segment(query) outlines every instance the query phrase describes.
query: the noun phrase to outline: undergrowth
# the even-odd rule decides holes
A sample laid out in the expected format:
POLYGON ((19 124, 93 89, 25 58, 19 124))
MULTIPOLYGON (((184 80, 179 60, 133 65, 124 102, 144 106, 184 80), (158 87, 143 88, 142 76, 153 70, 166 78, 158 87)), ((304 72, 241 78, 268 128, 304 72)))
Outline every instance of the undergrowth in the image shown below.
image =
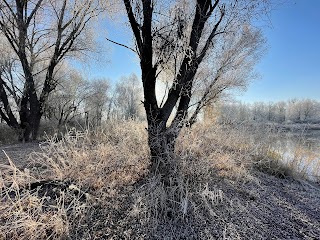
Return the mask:
MULTIPOLYGON (((170 179, 170 184, 166 187, 162 182, 160 176, 148 175, 149 160, 150 158, 147 143, 147 135, 144 124, 131 121, 110 123, 105 126, 91 131, 87 129, 79 131, 74 128, 61 138, 55 135, 40 144, 40 150, 29 155, 31 162, 25 169, 20 169, 15 165, 14 160, 7 156, 8 164, 0 164, 0 239, 110 239, 113 233, 128 236, 135 234, 141 238, 175 239, 180 237, 209 239, 211 235, 201 230, 205 219, 214 221, 216 217, 213 208, 230 202, 225 196, 223 189, 209 185, 213 178, 228 179, 229 181, 244 182, 256 181, 254 171, 258 169, 279 177, 298 176, 292 165, 287 165, 281 160, 282 155, 270 147, 272 129, 259 130, 240 126, 232 128, 225 126, 197 124, 193 129, 184 129, 178 139, 174 158, 175 176, 170 179)), ((237 238, 237 233, 232 227, 228 227, 223 234, 223 239, 237 238)))
POLYGON ((148 154, 146 140, 143 125, 132 122, 125 122, 92 131, 87 130, 83 132, 72 129, 58 142, 55 135, 40 145, 41 151, 33 153, 29 156, 32 163, 24 170, 20 170, 8 155, 7 160, 9 164, 0 164, 0 197, 1 201, 0 210, 0 239, 69 239, 80 238, 84 236, 82 224, 89 220, 87 215, 94 207, 105 202, 118 192, 119 188, 127 185, 131 185, 145 175, 148 164, 148 154))

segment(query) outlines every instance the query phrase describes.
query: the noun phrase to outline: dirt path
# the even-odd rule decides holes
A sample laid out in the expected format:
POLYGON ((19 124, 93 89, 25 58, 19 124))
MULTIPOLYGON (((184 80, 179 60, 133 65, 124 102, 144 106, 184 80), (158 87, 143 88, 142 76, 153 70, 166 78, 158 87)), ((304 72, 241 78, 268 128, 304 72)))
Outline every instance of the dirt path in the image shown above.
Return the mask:
POLYGON ((257 172, 256 175, 257 182, 249 182, 244 184, 232 183, 225 181, 213 182, 212 185, 223 190, 226 201, 223 207, 217 207, 214 209, 216 215, 220 216, 216 226, 227 226, 227 231, 230 235, 239 236, 243 239, 319 239, 320 233, 320 190, 319 185, 307 182, 290 179, 280 179, 272 176, 257 172))
POLYGON ((14 164, 21 168, 23 168, 27 163, 28 165, 28 157, 30 153, 40 150, 39 143, 35 142, 31 143, 21 143, 9 145, 1 145, 0 148, 0 164, 8 164, 8 156, 14 163, 14 164))

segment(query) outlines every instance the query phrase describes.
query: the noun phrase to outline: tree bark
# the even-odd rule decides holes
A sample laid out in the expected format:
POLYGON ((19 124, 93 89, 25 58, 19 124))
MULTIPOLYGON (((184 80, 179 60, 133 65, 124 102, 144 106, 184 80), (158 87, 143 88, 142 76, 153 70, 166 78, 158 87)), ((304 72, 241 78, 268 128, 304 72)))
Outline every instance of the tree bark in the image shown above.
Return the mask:
POLYGON ((174 178, 177 172, 177 162, 174 155, 175 149, 175 144, 178 134, 176 131, 172 131, 171 129, 166 127, 164 121, 156 121, 148 125, 148 144, 150 149, 151 159, 151 164, 149 169, 151 174, 156 175, 160 175, 163 183, 167 186, 170 184, 170 178, 174 178))

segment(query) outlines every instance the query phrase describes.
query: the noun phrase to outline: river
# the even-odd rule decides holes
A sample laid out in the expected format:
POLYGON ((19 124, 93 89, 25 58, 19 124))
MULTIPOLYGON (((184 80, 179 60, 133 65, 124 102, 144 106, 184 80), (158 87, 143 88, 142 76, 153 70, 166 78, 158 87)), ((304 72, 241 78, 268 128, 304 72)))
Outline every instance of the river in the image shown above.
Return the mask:
POLYGON ((313 180, 319 179, 320 175, 320 130, 307 130, 299 132, 292 132, 282 133, 278 135, 275 140, 272 148, 281 154, 284 162, 292 166, 305 176, 313 180))

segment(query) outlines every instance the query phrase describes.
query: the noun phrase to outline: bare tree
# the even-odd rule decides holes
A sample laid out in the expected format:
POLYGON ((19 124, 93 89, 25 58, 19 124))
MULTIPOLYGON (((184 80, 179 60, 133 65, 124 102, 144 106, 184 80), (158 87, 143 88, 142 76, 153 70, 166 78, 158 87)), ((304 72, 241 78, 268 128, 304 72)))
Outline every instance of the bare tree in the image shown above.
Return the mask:
POLYGON ((109 92, 110 85, 108 80, 106 79, 98 79, 90 81, 88 87, 90 92, 88 97, 86 97, 85 102, 85 111, 87 115, 87 121, 93 126, 100 126, 103 116, 104 111, 106 110, 106 106, 109 99, 108 90, 109 92))
POLYGON ((230 91, 245 89, 250 81, 254 79, 257 76, 253 70, 255 65, 258 61, 264 50, 263 46, 265 42, 260 31, 245 25, 241 30, 235 31, 234 29, 233 34, 227 34, 222 37, 221 47, 216 47, 209 52, 207 57, 199 67, 194 79, 193 89, 189 113, 192 113, 187 124, 192 125, 195 121, 200 111, 206 106, 227 97, 230 91))
POLYGON ((289 123, 291 122, 296 123, 318 123, 320 119, 319 110, 320 105, 318 101, 309 99, 297 100, 299 99, 292 99, 287 101, 271 102, 266 103, 264 102, 256 102, 252 104, 246 104, 234 102, 230 103, 231 102, 222 103, 220 111, 220 121, 227 123, 238 123, 243 121, 243 119, 250 121, 261 123, 277 123, 281 124, 286 122, 289 123), (240 116, 242 115, 238 113, 242 111, 245 112, 246 118, 240 116))
POLYGON ((60 126, 64 125, 68 123, 78 116, 83 115, 84 111, 84 105, 87 98, 89 98, 91 93, 89 84, 79 72, 68 67, 67 69, 64 69, 62 75, 59 80, 59 84, 51 94, 47 102, 44 115, 48 119, 57 121, 57 125, 60 126))
POLYGON ((310 120, 315 117, 316 113, 316 101, 309 99, 303 99, 305 100, 301 100, 300 103, 301 106, 303 119, 302 120, 306 121, 310 120))
POLYGON ((15 129, 19 129, 19 124, 14 113, 16 109, 12 105, 13 99, 16 104, 20 103, 19 102, 19 98, 17 92, 18 88, 14 83, 14 78, 15 78, 14 74, 16 70, 16 59, 14 55, 9 46, 0 34, 0 51, 2 54, 0 61, 0 114, 1 118, 11 127, 15 129))
POLYGON ((286 119, 293 122, 300 122, 300 121, 302 117, 302 113, 301 104, 299 104, 299 100, 297 99, 290 99, 288 102, 287 108, 286 111, 286 119))
MULTIPOLYGON (((260 10, 261 6, 265 7, 265 1, 246 1, 242 0, 234 1, 225 1, 221 0, 174 1, 170 5, 156 1, 149 0, 139 1, 123 0, 131 29, 135 39, 136 51, 140 59, 144 96, 144 103, 148 124, 148 136, 152 159, 151 169, 152 173, 160 173, 164 175, 165 183, 169 178, 172 167, 171 156, 174 150, 175 141, 181 130, 189 121, 188 115, 195 82, 201 66, 209 59, 214 62, 218 52, 221 56, 230 54, 230 59, 239 57, 231 51, 223 52, 224 39, 238 34, 238 30, 242 31, 244 26, 248 26, 251 18, 260 10), (162 104, 158 104, 156 93, 156 82, 162 76, 171 77, 169 90, 162 104), (169 117, 174 114, 172 122, 168 122, 169 117)), ((228 81, 227 75, 225 76, 223 81, 228 81)), ((219 72, 214 75, 220 77, 219 72)), ((239 50, 236 45, 235 50, 239 50)))
POLYGON ((113 99, 114 109, 118 116, 118 118, 129 119, 135 119, 141 117, 140 105, 143 97, 141 93, 142 93, 142 87, 137 76, 133 74, 128 77, 122 77, 118 83, 116 84, 115 91, 113 99))
MULTIPOLYGON (((22 70, 23 77, 22 90, 18 97, 18 103, 19 119, 12 115, 7 111, 1 114, 9 126, 15 126, 22 130, 21 140, 27 141, 31 139, 36 139, 41 118, 44 112, 45 105, 51 92, 56 88, 57 82, 54 76, 58 67, 64 60, 67 56, 74 56, 88 49, 89 44, 88 40, 92 34, 88 34, 88 25, 101 10, 98 0, 75 0, 71 1, 65 0, 38 0, 34 1, 16 0, 2 0, 0 4, 0 29, 17 57, 22 70), (43 74, 42 84, 37 83, 37 77, 43 74)), ((9 83, 2 79, 0 83, 1 90, 9 83)), ((7 99, 2 90, 2 101, 6 106, 7 99)), ((11 92, 16 90, 11 88, 11 92)), ((10 91, 8 88, 4 91, 10 91)))
POLYGON ((286 102, 282 101, 275 103, 276 113, 275 119, 276 118, 278 123, 284 123, 286 119, 285 113, 287 105, 286 102))

